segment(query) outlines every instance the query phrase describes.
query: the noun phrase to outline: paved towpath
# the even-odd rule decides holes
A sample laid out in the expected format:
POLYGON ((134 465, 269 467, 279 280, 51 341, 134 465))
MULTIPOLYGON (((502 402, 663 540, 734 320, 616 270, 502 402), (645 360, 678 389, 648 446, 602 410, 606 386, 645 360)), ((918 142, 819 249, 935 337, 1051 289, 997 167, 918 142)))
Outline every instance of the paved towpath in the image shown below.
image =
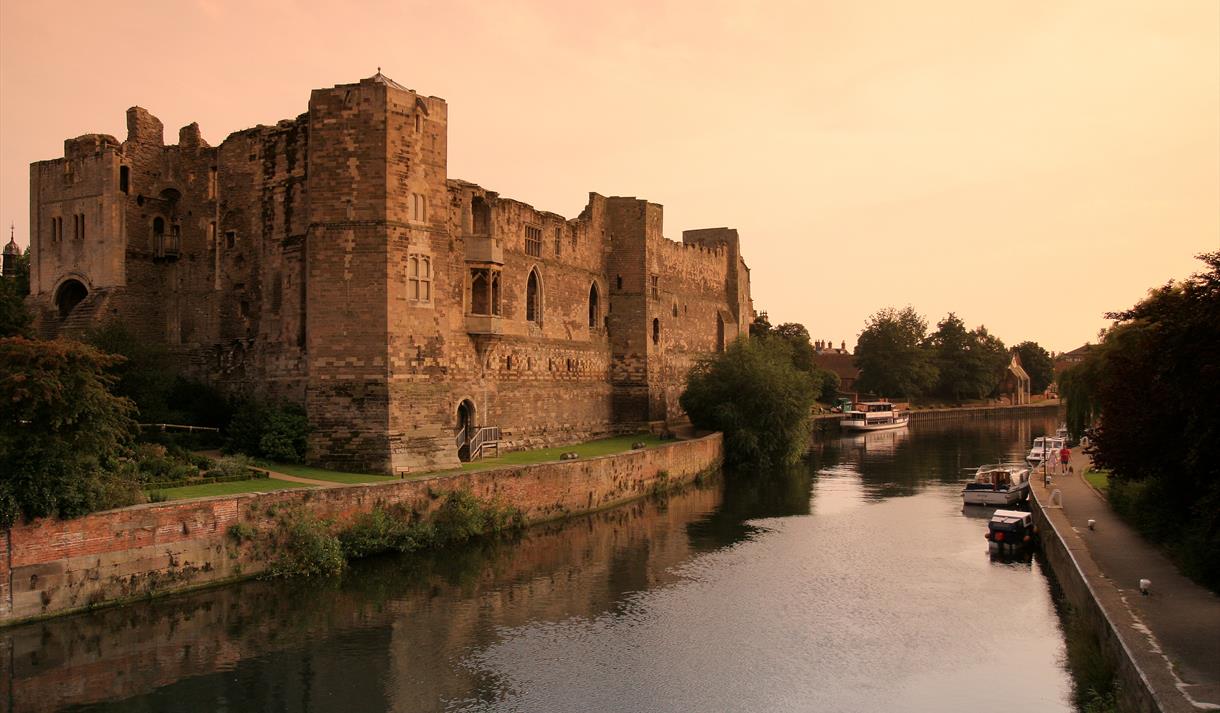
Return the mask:
MULTIPOLYGON (((1062 492, 1062 511, 1072 527, 1081 538, 1108 585, 1114 587, 1121 595, 1113 600, 1123 602, 1136 622, 1131 626, 1143 636, 1128 640, 1143 641, 1143 648, 1155 654, 1161 665, 1169 669, 1178 693, 1195 710, 1220 710, 1220 597, 1183 576, 1159 549, 1148 543, 1112 511, 1104 497, 1084 480, 1083 474, 1091 461, 1077 447, 1072 458, 1073 473, 1055 476, 1052 488, 1062 492), (1141 578, 1151 580, 1150 596, 1142 596, 1137 586, 1141 578), (1090 518, 1096 521, 1095 530, 1087 529, 1090 518)), ((1049 495, 1042 485, 1041 468, 1035 476, 1040 502, 1050 503, 1049 495)))

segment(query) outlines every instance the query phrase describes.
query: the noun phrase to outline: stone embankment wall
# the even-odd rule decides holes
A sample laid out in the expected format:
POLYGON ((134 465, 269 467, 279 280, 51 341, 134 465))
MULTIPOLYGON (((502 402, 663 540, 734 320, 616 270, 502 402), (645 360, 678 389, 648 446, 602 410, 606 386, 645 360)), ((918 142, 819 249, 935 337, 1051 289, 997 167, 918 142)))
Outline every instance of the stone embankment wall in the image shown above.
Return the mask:
POLYGON ((1119 708, 1126 713, 1149 713, 1184 710, 1178 707, 1179 699, 1159 697, 1153 692, 1158 689, 1173 690, 1174 683, 1164 671, 1164 667, 1151 660, 1141 667, 1139 658, 1148 652, 1139 653, 1125 641, 1120 631, 1135 633, 1138 625, 1123 602, 1121 594, 1105 578, 1080 537, 1059 508, 1049 506, 1049 495, 1039 484, 1032 488, 1031 509, 1040 532, 1040 546, 1068 601, 1089 630, 1096 634, 1103 654, 1115 667, 1119 688, 1119 708))
POLYGON ((521 509, 527 521, 532 524, 618 505, 654 492, 691 481, 700 474, 719 467, 723 457, 720 433, 693 440, 676 442, 661 447, 590 459, 445 475, 423 479, 331 488, 291 490, 142 505, 98 513, 72 520, 43 519, 9 529, 0 538, 0 626, 136 598, 181 591, 258 574, 267 564, 251 547, 242 547, 228 531, 239 523, 262 533, 278 527, 277 515, 295 508, 304 508, 318 517, 342 523, 374 508, 401 505, 423 513, 438 506, 447 492, 466 489, 481 498, 497 499, 521 509))
POLYGON ((911 423, 939 421, 967 418, 986 418, 1031 415, 1048 415, 1051 409, 1058 409, 1060 401, 1046 401, 1035 404, 1014 406, 1010 405, 958 407, 911 410, 911 423))

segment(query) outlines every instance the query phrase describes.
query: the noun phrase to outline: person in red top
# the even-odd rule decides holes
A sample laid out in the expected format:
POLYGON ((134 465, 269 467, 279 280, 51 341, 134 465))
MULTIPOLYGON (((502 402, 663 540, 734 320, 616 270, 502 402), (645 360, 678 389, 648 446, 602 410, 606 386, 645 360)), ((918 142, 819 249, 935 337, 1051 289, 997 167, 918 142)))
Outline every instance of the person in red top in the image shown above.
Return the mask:
POLYGON ((1071 454, 1070 448, 1065 444, 1059 453, 1059 458, 1061 466, 1062 472, 1067 473, 1069 465, 1071 454))

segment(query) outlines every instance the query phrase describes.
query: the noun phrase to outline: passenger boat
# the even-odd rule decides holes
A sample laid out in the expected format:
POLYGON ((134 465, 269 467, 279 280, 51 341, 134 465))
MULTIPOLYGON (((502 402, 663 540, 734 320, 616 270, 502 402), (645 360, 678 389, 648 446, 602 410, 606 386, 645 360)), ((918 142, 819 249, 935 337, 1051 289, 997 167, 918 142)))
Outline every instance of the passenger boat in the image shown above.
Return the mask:
POLYGON ((1029 489, 1029 468, 1023 464, 1009 464, 981 465, 977 470, 974 480, 966 485, 961 494, 965 504, 1000 506, 1011 505, 1026 499, 1029 489))
POLYGON ((1026 461, 1031 464, 1036 466, 1042 462, 1045 456, 1050 456, 1053 460, 1067 443, 1066 437, 1056 436, 1049 436, 1043 437, 1041 436, 1034 439, 1031 449, 1026 457, 1026 461))
POLYGON ((1039 531, 1032 521, 1032 514, 1028 512, 998 509, 993 514, 988 524, 988 531, 985 537, 989 542, 989 549, 995 550, 1007 547, 1016 547, 1031 543, 1039 531))
POLYGON ((870 431, 902 428, 908 425, 909 419, 909 411, 903 410, 895 410, 893 404, 888 402, 861 402, 852 410, 845 412, 840 424, 843 429, 858 431, 870 431))

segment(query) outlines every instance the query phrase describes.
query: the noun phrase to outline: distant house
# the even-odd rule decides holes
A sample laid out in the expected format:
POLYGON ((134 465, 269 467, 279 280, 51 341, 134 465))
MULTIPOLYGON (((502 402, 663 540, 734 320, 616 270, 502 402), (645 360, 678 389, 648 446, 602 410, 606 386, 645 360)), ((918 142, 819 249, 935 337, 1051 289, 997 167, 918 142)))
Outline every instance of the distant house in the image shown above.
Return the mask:
POLYGON ((1014 405, 1030 404, 1030 378, 1022 366, 1020 357, 1014 349, 1011 353, 1010 361, 1003 374, 999 388, 1000 395, 1014 405))
POLYGON ((1096 349, 1099 345, 1087 344, 1073 350, 1059 354, 1054 360, 1053 365, 1054 375, 1057 381, 1059 374, 1066 369, 1083 361, 1090 352, 1096 349))
POLYGON ((853 354, 848 353, 844 348, 822 351, 817 351, 814 358, 815 364, 819 367, 834 373, 840 378, 840 391, 850 393, 855 391, 855 383, 859 376, 860 370, 856 367, 853 354))

